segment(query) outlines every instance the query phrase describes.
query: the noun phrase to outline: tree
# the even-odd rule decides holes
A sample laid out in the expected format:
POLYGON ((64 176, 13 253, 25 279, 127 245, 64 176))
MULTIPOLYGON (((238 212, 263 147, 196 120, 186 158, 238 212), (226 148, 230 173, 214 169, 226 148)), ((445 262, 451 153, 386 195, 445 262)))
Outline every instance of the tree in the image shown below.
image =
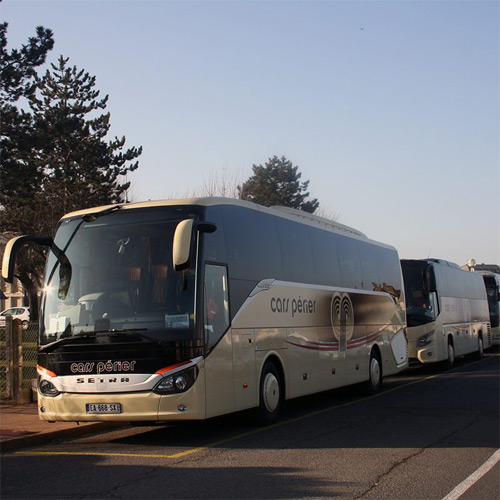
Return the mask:
POLYGON ((20 97, 28 95, 32 90, 31 81, 34 75, 34 68, 41 65, 45 62, 47 52, 53 48, 54 43, 52 31, 41 26, 36 28, 36 37, 29 38, 27 45, 23 45, 20 50, 14 49, 9 52, 7 50, 7 35, 8 23, 0 23, 0 101, 3 105, 7 102, 16 102, 20 97))
POLYGON ((61 216, 70 211, 100 205, 123 202, 130 183, 123 181, 125 175, 139 167, 137 159, 143 147, 124 149, 125 137, 105 141, 110 128, 110 113, 98 114, 107 107, 108 95, 99 100, 99 91, 95 89, 95 77, 67 64, 69 59, 61 56, 42 77, 35 76, 34 91, 27 97, 31 110, 30 154, 20 164, 28 173, 29 184, 10 178, 13 189, 4 193, 3 204, 5 208, 7 229, 46 234, 53 234, 56 225, 61 216), (26 202, 19 211, 19 193, 26 202))
POLYGON ((39 66, 45 62, 47 52, 53 48, 54 42, 52 32, 40 26, 36 28, 36 37, 29 38, 28 43, 19 49, 7 50, 7 33, 8 23, 0 23, 0 109, 1 117, 0 140, 1 155, 0 170, 1 192, 0 203, 1 231, 9 229, 15 231, 22 228, 15 225, 8 227, 3 220, 12 215, 7 209, 9 205, 20 213, 24 212, 21 207, 16 207, 16 203, 20 203, 31 193, 37 190, 40 183, 40 176, 28 162, 32 149, 34 139, 33 134, 33 124, 31 115, 23 110, 18 108, 15 103, 21 98, 26 98, 34 92, 35 67, 39 66))
POLYGON ((106 109, 108 98, 107 94, 103 99, 99 99, 99 91, 94 89, 96 78, 81 70, 67 65, 69 59, 61 56, 56 64, 51 65, 52 71, 48 70, 42 78, 36 77, 36 92, 28 98, 33 115, 36 137, 35 154, 32 160, 38 172, 44 172, 43 193, 43 200, 52 215, 52 230, 59 218, 68 211, 100 205, 124 202, 126 193, 131 183, 123 181, 125 175, 137 169, 139 164, 136 159, 142 152, 142 147, 125 149, 125 136, 107 142, 105 139, 110 129, 110 112, 95 116, 95 112, 106 109))
MULTIPOLYGON (((27 162, 30 153, 33 138, 32 120, 29 114, 17 108, 16 103, 19 99, 28 97, 33 91, 34 69, 44 63, 48 52, 54 47, 53 32, 40 26, 36 28, 36 36, 29 38, 28 43, 19 49, 7 50, 7 35, 8 23, 0 23, 0 113, 1 117, 0 138, 1 159, 0 164, 0 230, 3 234, 10 228, 13 233, 19 233, 21 228, 6 223, 14 212, 24 216, 23 201, 28 199, 29 194, 38 188, 40 178, 27 162), (9 205, 14 210, 8 210, 9 205)), ((36 304, 36 289, 42 284, 39 269, 43 269, 44 252, 39 249, 31 248, 18 261, 18 276, 29 296, 31 304, 36 304)), ((36 318, 36 308, 33 308, 33 318, 36 318)))
POLYGON ((238 187, 243 178, 242 172, 234 169, 230 169, 224 167, 219 170, 213 170, 209 172, 209 178, 203 177, 203 185, 198 187, 187 193, 186 197, 202 197, 206 196, 213 197, 238 198, 238 187))
POLYGON ((264 167, 263 165, 252 165, 253 175, 238 188, 238 194, 241 199, 251 201, 266 206, 280 205, 299 209, 312 214, 318 208, 319 204, 317 199, 306 201, 309 196, 309 192, 306 192, 310 181, 300 182, 301 175, 298 171, 298 167, 292 165, 292 162, 288 160, 284 156, 280 158, 274 156, 267 161, 264 167))

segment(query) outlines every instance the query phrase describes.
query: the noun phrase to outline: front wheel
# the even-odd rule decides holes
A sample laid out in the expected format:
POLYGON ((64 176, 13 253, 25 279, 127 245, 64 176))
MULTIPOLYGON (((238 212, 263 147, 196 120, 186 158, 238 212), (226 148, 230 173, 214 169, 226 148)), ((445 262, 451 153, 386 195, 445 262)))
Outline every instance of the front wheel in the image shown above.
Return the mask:
POLYGON ((444 369, 448 370, 452 370, 455 360, 455 353, 453 344, 450 340, 450 342, 448 342, 447 351, 447 358, 443 363, 443 365, 444 369))
POLYGON ((283 395, 283 386, 280 374, 276 366, 273 362, 266 362, 262 371, 259 396, 259 405, 257 409, 257 417, 259 422, 263 425, 268 425, 274 423, 277 419, 282 405, 283 395))

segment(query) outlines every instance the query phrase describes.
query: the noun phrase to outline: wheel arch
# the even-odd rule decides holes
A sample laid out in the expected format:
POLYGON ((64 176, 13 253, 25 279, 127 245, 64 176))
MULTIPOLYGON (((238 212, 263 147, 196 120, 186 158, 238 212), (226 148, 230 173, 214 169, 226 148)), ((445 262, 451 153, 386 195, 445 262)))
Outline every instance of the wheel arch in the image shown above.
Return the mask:
POLYGON ((378 343, 374 343, 371 348, 369 352, 369 356, 371 357, 372 353, 376 353, 378 357, 380 363, 380 367, 381 371, 383 367, 382 363, 383 363, 382 351, 378 343))
POLYGON ((449 332, 448 332, 446 336, 446 345, 451 344, 453 347, 454 349, 454 338, 453 333, 449 332))

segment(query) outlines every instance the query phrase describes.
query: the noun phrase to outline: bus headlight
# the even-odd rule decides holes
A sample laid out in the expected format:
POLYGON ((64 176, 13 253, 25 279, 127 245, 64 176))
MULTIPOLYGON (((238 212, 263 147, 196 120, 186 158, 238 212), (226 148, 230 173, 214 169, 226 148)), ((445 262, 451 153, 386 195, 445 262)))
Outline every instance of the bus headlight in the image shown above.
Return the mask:
POLYGON ((423 347, 431 343, 432 341, 432 336, 434 335, 435 331, 432 331, 423 336, 418 339, 417 344, 418 347, 423 347))
POLYGON ((155 387, 153 391, 158 394, 170 394, 186 392, 194 383, 197 377, 198 372, 198 368, 195 366, 186 370, 164 377, 155 387))
POLYGON ((43 379, 39 381, 39 385, 38 386, 41 393, 46 396, 54 397, 60 394, 59 390, 50 381, 43 379))

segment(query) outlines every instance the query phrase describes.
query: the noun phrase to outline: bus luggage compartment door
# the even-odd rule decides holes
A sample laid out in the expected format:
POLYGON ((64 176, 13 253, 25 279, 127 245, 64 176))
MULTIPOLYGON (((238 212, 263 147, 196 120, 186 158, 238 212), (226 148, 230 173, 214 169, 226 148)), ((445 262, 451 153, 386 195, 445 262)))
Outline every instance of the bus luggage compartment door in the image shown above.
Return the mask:
POLYGON ((233 356, 234 378, 234 406, 236 411, 243 409, 255 407, 258 402, 258 389, 256 379, 255 344, 255 333, 253 329, 234 329, 232 333, 233 356))

